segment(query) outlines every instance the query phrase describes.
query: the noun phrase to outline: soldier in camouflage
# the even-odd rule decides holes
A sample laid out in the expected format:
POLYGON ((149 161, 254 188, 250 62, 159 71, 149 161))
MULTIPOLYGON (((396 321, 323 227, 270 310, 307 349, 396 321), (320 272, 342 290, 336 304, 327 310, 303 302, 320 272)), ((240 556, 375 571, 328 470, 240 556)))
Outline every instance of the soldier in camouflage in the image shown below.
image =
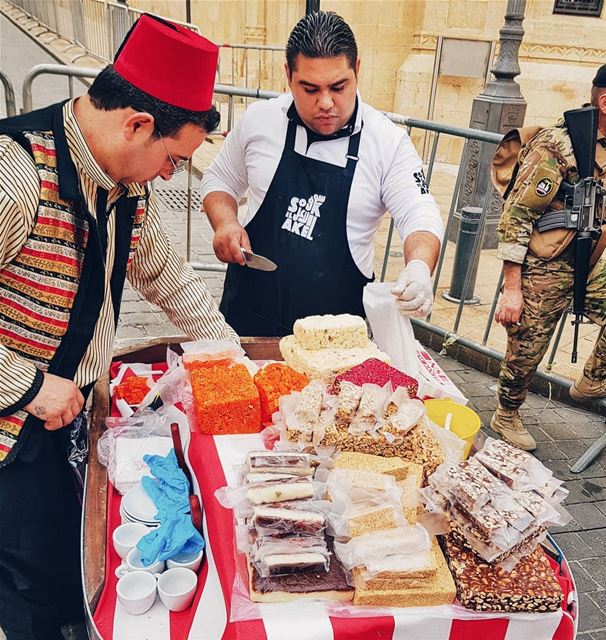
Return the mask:
MULTIPOLYGON (((494 319, 506 328, 508 337, 507 346, 498 381, 498 405, 491 421, 491 427, 507 441, 521 449, 532 451, 537 443, 524 426, 520 417, 519 408, 525 400, 530 381, 546 351, 559 318, 571 301, 574 281, 574 231, 555 229, 539 233, 535 225, 540 216, 547 211, 564 208, 558 188, 563 181, 573 185, 579 178, 573 151, 563 119, 554 127, 539 130, 526 143, 520 135, 522 144, 513 178, 505 192, 505 205, 498 227, 498 255, 503 260, 504 284, 494 319)), ((606 261, 603 256, 590 271, 585 306, 588 317, 603 328, 581 375, 572 385, 569 395, 579 401, 606 395, 606 261)), ((606 180, 606 64, 599 69, 593 82, 591 102, 599 111, 595 176, 606 180)), ((596 247, 593 258, 599 257, 600 247, 596 247)), ((606 238, 606 231, 603 227, 602 238, 606 238)), ((493 164, 493 179, 497 185, 493 164)))

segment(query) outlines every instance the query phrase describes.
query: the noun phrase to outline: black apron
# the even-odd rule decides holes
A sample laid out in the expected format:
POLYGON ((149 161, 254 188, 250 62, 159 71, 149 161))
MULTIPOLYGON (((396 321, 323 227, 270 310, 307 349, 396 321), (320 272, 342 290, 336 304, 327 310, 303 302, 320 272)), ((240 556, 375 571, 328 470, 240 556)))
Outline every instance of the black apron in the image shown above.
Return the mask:
POLYGON ((292 333, 293 321, 309 315, 350 313, 363 316, 362 289, 370 280, 359 270, 352 257, 347 238, 347 211, 352 182, 357 162, 361 131, 349 137, 346 167, 340 167, 295 153, 297 122, 291 119, 288 125, 285 146, 275 174, 261 206, 252 220, 246 227, 253 251, 269 258, 278 264, 278 270, 271 272, 264 272, 235 264, 229 264, 220 309, 230 324, 240 336, 281 336, 292 333))

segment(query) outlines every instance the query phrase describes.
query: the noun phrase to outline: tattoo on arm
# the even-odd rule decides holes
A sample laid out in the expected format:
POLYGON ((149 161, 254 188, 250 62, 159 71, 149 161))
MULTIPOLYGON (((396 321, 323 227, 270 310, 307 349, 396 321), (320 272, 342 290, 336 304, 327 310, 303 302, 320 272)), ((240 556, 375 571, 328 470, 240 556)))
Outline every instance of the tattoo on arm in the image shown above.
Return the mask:
POLYGON ((46 408, 42 405, 35 405, 34 410, 34 414, 38 417, 43 417, 46 413, 46 408))

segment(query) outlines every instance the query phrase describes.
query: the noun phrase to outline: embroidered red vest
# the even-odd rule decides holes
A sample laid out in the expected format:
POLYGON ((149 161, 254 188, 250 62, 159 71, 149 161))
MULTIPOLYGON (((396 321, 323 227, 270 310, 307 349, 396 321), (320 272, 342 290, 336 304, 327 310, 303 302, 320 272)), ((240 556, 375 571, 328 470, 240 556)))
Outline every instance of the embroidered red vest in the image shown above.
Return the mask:
MULTIPOLYGON (((43 372, 49 369, 67 332, 81 282, 85 257, 91 238, 91 221, 78 213, 77 202, 62 200, 60 196, 55 141, 53 131, 37 132, 26 131, 22 133, 31 146, 31 151, 40 179, 39 202, 32 231, 17 256, 0 270, 0 342, 7 348, 33 363, 43 372)), ((112 295, 117 319, 127 263, 131 261, 139 240, 146 209, 146 198, 138 198, 130 216, 130 242, 125 247, 126 256, 116 256, 112 278, 112 295)), ((0 466, 8 459, 18 440, 29 414, 19 409, 9 415, 0 416, 0 466)), ((86 347, 86 336, 78 335, 80 351, 65 371, 54 371, 59 375, 72 377, 86 347)), ((88 320, 90 341, 96 317, 88 320)), ((90 270, 92 274, 104 265, 102 261, 90 270)))

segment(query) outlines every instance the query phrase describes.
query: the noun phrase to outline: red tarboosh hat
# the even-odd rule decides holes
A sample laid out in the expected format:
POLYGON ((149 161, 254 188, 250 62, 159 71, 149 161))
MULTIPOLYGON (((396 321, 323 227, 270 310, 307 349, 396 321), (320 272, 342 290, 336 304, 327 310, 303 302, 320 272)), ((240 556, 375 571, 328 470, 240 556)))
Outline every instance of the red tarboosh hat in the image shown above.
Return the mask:
POLYGON ((114 60, 114 69, 124 79, 142 91, 170 105, 194 111, 205 111, 211 108, 218 56, 218 48, 214 43, 184 27, 144 13, 135 23, 119 48, 114 60))

